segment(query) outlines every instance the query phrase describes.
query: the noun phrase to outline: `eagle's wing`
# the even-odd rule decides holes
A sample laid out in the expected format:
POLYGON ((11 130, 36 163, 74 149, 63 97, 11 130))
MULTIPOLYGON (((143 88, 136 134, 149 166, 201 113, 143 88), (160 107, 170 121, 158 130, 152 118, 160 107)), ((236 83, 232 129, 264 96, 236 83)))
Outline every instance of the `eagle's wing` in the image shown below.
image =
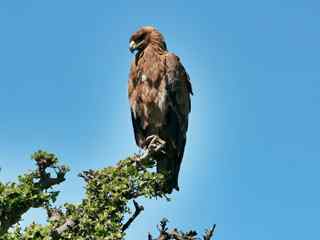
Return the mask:
POLYGON ((145 140, 146 136, 145 130, 142 128, 143 124, 142 124, 140 119, 139 117, 135 115, 134 111, 131 107, 131 116, 133 127, 135 140, 137 145, 142 148, 144 147, 145 140))
POLYGON ((138 72, 137 71, 136 65, 137 64, 133 63, 131 65, 129 77, 128 86, 128 94, 130 106, 132 123, 133 125, 135 140, 137 145, 141 147, 144 141, 144 131, 142 128, 141 120, 140 119, 136 114, 137 98, 134 90, 136 86, 135 86, 134 82, 137 77, 138 72))
POLYGON ((173 182, 174 187, 178 188, 178 176, 181 162, 183 157, 184 149, 186 141, 186 134, 188 126, 188 115, 191 110, 191 106, 190 95, 193 94, 192 89, 191 83, 188 75, 185 69, 177 56, 171 53, 168 53, 165 58, 166 64, 167 95, 168 99, 167 120, 166 132, 171 142, 173 152, 171 161, 174 161, 173 177, 174 183, 173 182))
POLYGON ((193 93, 192 90, 192 86, 188 75, 184 68, 179 59, 176 55, 170 53, 166 55, 166 68, 167 90, 169 104, 169 108, 178 120, 179 127, 180 133, 185 136, 188 126, 188 115, 191 110, 191 104, 190 97, 193 93))

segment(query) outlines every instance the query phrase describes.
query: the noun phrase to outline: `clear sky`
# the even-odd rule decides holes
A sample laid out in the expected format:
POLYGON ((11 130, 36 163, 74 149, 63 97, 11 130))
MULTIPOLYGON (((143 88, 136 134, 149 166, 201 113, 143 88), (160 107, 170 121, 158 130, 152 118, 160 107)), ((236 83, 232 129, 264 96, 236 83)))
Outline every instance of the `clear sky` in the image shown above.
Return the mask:
MULTIPOLYGON (((167 217, 171 222, 170 226, 187 230, 192 228, 200 231, 217 223, 216 240, 319 239, 320 197, 319 191, 320 153, 319 141, 320 135, 320 73, 319 66, 320 46, 320 6, 318 1, 304 0, 280 0, 258 1, 251 0, 201 1, 75 1, 29 1, 0 1, 0 24, 1 28, 0 47, 1 84, 0 91, 0 149, 1 181, 15 180, 18 174, 33 168, 30 154, 40 148, 58 154, 62 163, 68 164, 72 170, 62 185, 58 204, 80 201, 83 195, 83 181, 76 176, 81 170, 108 166, 136 151, 127 98, 127 82, 129 65, 133 57, 128 50, 128 40, 132 32, 144 25, 154 25, 164 34, 169 49, 180 57, 190 75, 194 90, 186 150, 180 177, 180 192, 173 194, 171 202, 156 200, 143 201, 146 210, 132 226, 128 233, 128 240, 146 239, 148 231, 155 233, 157 224, 162 217, 167 217)), ((24 216, 25 223, 44 221, 44 213, 38 209, 24 216)))

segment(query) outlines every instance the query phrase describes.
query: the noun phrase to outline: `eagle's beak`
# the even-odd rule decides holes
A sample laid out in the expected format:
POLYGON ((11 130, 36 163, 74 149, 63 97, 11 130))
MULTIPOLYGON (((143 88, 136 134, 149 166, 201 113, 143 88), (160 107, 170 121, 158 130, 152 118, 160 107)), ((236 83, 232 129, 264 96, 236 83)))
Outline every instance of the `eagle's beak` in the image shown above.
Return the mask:
POLYGON ((140 41, 138 44, 134 41, 131 41, 129 45, 129 49, 132 54, 134 51, 139 49, 140 46, 141 48, 141 46, 144 42, 144 40, 140 41))
POLYGON ((133 41, 131 41, 129 45, 129 49, 132 54, 137 48, 137 44, 133 41))

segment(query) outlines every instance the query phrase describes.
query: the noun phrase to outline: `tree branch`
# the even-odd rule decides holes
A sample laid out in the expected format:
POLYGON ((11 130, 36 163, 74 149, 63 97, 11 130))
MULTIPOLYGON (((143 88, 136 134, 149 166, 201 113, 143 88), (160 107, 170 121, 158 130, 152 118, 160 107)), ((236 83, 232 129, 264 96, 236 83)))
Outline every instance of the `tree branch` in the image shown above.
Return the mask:
POLYGON ((58 239, 59 239, 59 238, 63 232, 68 231, 66 230, 70 229, 76 225, 76 224, 72 219, 68 219, 63 223, 65 224, 63 224, 54 230, 52 234, 53 238, 58 239))
MULTIPOLYGON (((158 237, 154 239, 150 233, 148 235, 148 240, 193 240, 199 239, 196 231, 191 231, 187 232, 179 231, 178 229, 174 229, 170 231, 169 232, 167 226, 168 220, 165 218, 160 221, 160 225, 157 226, 160 233, 158 237)), ((204 237, 203 235, 203 240, 211 240, 213 235, 216 225, 215 223, 214 226, 210 229, 206 230, 204 237)))
MULTIPOLYGON (((38 237, 33 239, 42 239, 50 237, 54 240, 58 240, 66 236, 71 239, 78 239, 84 236, 92 239, 99 238, 117 240, 123 240, 126 231, 145 208, 134 200, 142 195, 148 198, 168 198, 166 190, 166 174, 148 170, 155 167, 158 161, 162 160, 165 143, 157 136, 151 136, 147 141, 143 152, 119 161, 117 165, 96 170, 83 171, 79 176, 85 179, 86 185, 86 196, 80 204, 65 204, 63 208, 57 208, 51 207, 59 192, 47 190, 51 187, 64 181, 68 167, 58 165, 58 160, 55 155, 42 151, 37 152, 31 157, 37 162, 37 170, 19 177, 19 184, 0 184, 1 197, 6 201, 0 204, 0 237, 4 234, 8 237, 3 239, 21 239, 25 236, 38 237), (45 226, 33 223, 22 232, 20 228, 16 228, 14 232, 8 232, 9 227, 21 220, 21 215, 32 207, 44 207, 47 211, 49 224, 45 226), (125 223, 123 223, 125 218, 130 212, 128 204, 132 199, 135 210, 125 223), (14 205, 20 208, 10 207, 14 205)), ((158 226, 159 236, 155 239, 148 233, 148 240, 199 240, 200 238, 195 231, 184 232, 177 229, 167 230, 168 219, 163 219, 158 226)), ((204 233, 202 240, 211 240, 216 226, 215 225, 204 233)))
POLYGON ((207 230, 204 236, 203 237, 204 240, 210 240, 212 237, 214 233, 216 226, 216 224, 214 224, 212 228, 207 230))
POLYGON ((134 213, 123 226, 122 228, 122 232, 124 232, 130 225, 141 212, 142 210, 143 212, 144 208, 143 206, 138 204, 134 199, 133 201, 135 209, 135 212, 134 213))
POLYGON ((65 176, 69 169, 65 166, 57 166, 58 158, 53 154, 39 150, 32 155, 32 159, 36 160, 37 170, 19 177, 19 184, 6 184, 1 194, 5 200, 2 205, 0 211, 0 235, 6 233, 11 226, 20 221, 22 215, 32 207, 37 208, 49 204, 49 202, 54 202, 58 192, 54 192, 44 191, 55 185, 59 184, 65 180, 65 176), (49 167, 55 171, 56 177, 51 177, 51 174, 47 170, 49 167), (14 201, 14 206, 20 206, 15 208, 11 207, 14 201))

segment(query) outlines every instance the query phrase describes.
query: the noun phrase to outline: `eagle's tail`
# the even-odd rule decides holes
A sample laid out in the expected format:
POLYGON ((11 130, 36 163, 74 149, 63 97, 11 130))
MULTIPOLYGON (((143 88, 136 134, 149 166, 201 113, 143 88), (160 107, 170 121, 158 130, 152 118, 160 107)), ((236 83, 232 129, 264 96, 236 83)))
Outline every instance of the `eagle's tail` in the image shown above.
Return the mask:
POLYGON ((164 157, 158 160, 157 165, 157 172, 163 173, 165 175, 166 179, 166 185, 165 192, 170 193, 168 194, 172 193, 173 189, 179 191, 179 186, 178 181, 180 168, 183 156, 185 143, 184 139, 184 143, 180 144, 181 148, 177 149, 172 146, 167 146, 166 151, 166 153, 164 157))
POLYGON ((157 171, 158 173, 162 173, 165 177, 165 182, 164 191, 169 194, 172 193, 173 189, 179 191, 178 180, 178 176, 176 173, 174 162, 177 158, 177 156, 165 154, 167 155, 165 157, 158 160, 157 165, 157 171))
POLYGON ((179 190, 179 186, 178 181, 180 169, 182 161, 184 155, 184 151, 186 142, 186 138, 184 137, 176 154, 175 162, 174 160, 173 162, 175 163, 173 175, 173 188, 175 188, 178 192, 179 190))

